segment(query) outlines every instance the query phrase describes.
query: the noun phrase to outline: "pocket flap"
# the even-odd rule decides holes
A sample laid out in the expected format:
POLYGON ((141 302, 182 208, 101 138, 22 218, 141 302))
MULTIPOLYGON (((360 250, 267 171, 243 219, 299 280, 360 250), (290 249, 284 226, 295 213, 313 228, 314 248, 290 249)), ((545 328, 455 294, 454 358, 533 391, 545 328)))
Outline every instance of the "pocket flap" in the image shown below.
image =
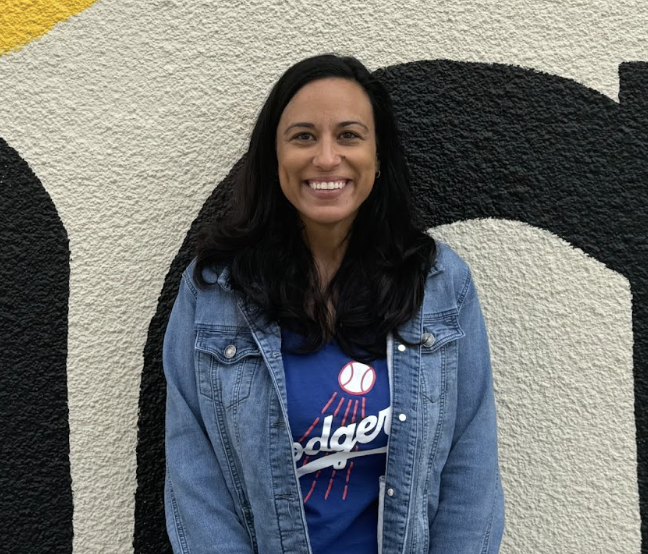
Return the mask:
POLYGON ((423 353, 429 353, 433 352, 448 342, 464 337, 465 333, 461 328, 458 321, 458 312, 454 311, 450 311, 424 316, 423 322, 423 336, 421 339, 422 343, 423 353))
POLYGON ((222 363, 227 364, 233 364, 248 356, 259 356, 260 352, 252 335, 248 329, 234 328, 218 328, 211 327, 207 328, 197 328, 196 349, 214 356, 222 363))

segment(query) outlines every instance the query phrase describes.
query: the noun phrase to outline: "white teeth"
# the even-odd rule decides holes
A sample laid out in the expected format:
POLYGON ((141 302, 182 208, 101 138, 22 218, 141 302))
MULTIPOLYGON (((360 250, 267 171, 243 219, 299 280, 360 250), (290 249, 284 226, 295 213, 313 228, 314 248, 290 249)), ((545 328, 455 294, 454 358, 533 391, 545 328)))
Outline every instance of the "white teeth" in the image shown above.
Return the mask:
POLYGON ((329 190, 340 189, 344 187, 347 181, 325 182, 308 181, 308 185, 313 189, 318 190, 329 190))

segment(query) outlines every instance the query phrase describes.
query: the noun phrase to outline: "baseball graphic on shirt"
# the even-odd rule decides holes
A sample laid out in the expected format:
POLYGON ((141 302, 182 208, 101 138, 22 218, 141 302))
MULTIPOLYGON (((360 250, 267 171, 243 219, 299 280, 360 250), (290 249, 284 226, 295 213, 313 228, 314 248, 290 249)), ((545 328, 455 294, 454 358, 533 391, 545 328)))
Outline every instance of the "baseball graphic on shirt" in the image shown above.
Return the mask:
POLYGON ((374 386, 376 379, 376 375, 375 371, 372 367, 360 362, 353 361, 346 364, 341 370, 339 374, 338 381, 341 388, 346 392, 353 395, 360 395, 368 393, 374 386))

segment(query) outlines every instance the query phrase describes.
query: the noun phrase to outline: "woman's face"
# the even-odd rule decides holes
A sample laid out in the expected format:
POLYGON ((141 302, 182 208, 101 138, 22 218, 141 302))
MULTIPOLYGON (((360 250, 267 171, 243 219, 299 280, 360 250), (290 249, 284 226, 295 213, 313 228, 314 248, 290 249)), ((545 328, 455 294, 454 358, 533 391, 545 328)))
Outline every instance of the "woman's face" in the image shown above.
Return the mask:
POLYGON ((312 226, 341 227, 342 233, 347 231, 360 207, 372 190, 378 166, 373 110, 367 95, 357 82, 339 78, 327 78, 311 82, 299 90, 288 104, 282 114, 277 128, 276 145, 280 186, 286 198, 297 209, 307 230, 312 226))

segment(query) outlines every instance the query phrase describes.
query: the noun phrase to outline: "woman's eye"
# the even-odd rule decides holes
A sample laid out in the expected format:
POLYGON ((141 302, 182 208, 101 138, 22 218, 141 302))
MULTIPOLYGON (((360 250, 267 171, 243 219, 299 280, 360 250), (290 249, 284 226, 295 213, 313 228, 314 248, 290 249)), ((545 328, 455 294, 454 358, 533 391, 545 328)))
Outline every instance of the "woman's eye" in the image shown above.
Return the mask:
POLYGON ((345 131, 339 136, 344 140, 352 140, 358 138, 358 136, 355 132, 349 131, 345 131))
POLYGON ((293 140, 302 141, 307 141, 312 139, 312 137, 311 133, 305 132, 300 132, 293 136, 293 140))

